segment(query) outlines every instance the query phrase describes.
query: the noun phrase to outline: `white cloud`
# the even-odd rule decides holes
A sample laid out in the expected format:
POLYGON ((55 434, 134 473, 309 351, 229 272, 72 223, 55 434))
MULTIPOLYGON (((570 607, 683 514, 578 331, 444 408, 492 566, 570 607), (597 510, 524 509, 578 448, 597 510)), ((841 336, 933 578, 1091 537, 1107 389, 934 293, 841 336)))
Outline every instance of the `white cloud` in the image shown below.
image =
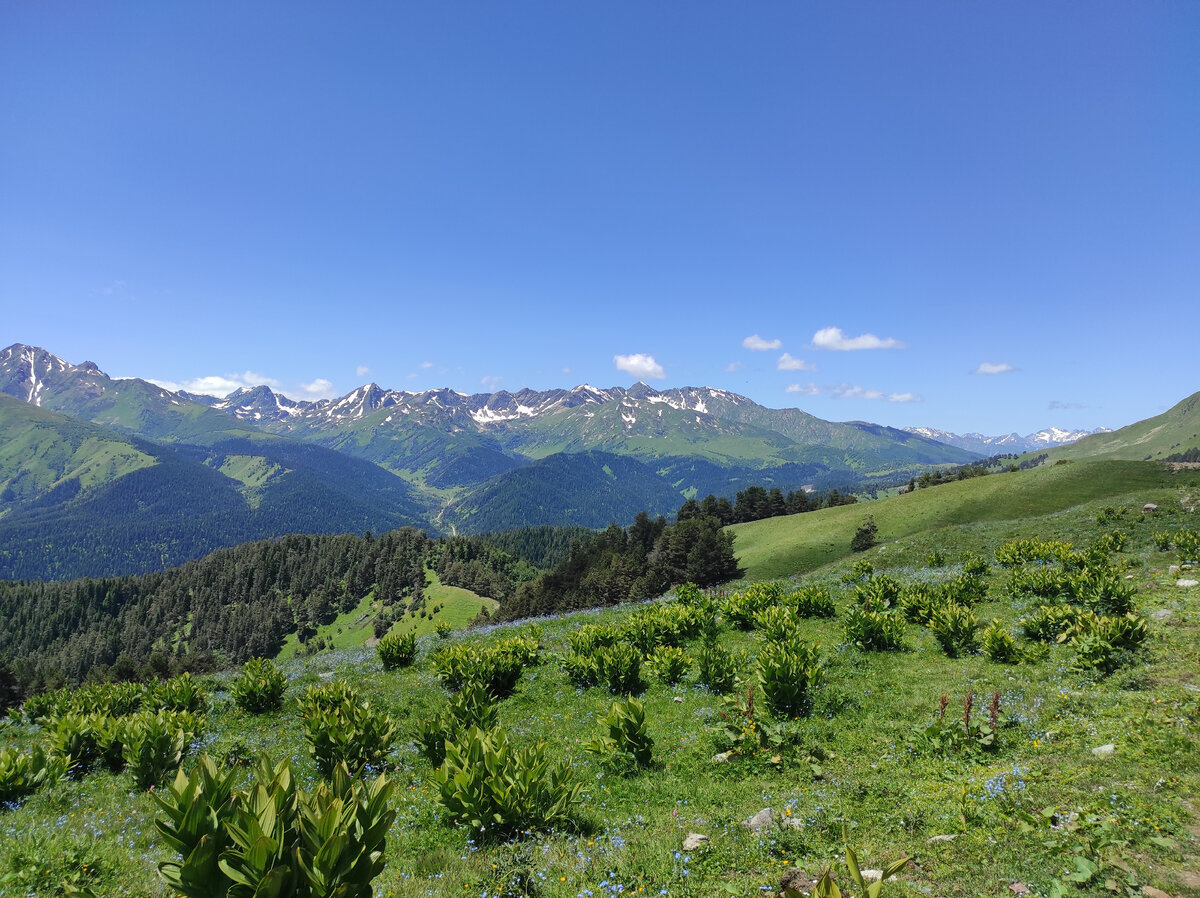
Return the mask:
POLYGON ((311 400, 326 399, 334 398, 337 395, 334 389, 334 385, 328 380, 324 378, 317 378, 309 384, 301 384, 300 387, 304 394, 304 398, 311 400))
POLYGON ((817 369, 815 365, 800 359, 792 357, 790 354, 785 352, 780 357, 777 364, 777 369, 783 371, 809 371, 817 369))
POLYGON ((817 331, 812 338, 812 345, 816 348, 843 351, 875 349, 882 349, 905 348, 905 344, 893 338, 880 338, 873 334, 868 333, 852 338, 847 338, 839 327, 829 327, 817 331))
POLYGON ((820 394, 821 390, 816 384, 811 382, 807 385, 799 384, 791 384, 786 387, 786 392, 810 396, 815 396, 820 394))
POLYGON ((356 368, 356 376, 361 377, 366 375, 370 372, 370 368, 368 366, 359 364, 356 368))
POLYGON ((1054 411, 1059 410, 1080 410, 1086 408, 1083 404, 1075 402, 1065 402, 1058 400, 1051 400, 1048 406, 1048 410, 1054 411))
POLYGON ((570 367, 566 366, 564 366, 561 370, 563 374, 569 374, 571 371, 570 367))
POLYGON ((614 363, 619 370, 625 371, 640 378, 661 379, 665 378, 665 371, 655 360, 653 356, 640 353, 626 355, 614 355, 614 363))
POLYGON ((731 373, 737 371, 743 367, 743 363, 739 361, 733 361, 726 365, 724 369, 726 373, 727 372, 731 373))
POLYGON ((429 369, 435 366, 432 361, 424 361, 419 364, 422 369, 429 369))
POLYGON ((996 375, 1006 373, 1015 370, 1011 364, 1005 363, 999 363, 983 362, 971 373, 978 375, 996 375))
POLYGON ((279 380, 251 371, 246 372, 203 376, 178 382, 145 378, 148 382, 172 391, 184 391, 195 394, 212 396, 222 398, 239 389, 263 385, 278 391, 281 386, 279 380))
POLYGON ((912 393, 894 393, 886 394, 882 391, 874 389, 868 389, 855 385, 843 384, 832 388, 831 392, 836 399, 886 400, 890 402, 906 403, 922 401, 920 397, 912 393))
POLYGON ((480 381, 481 385, 493 391, 497 385, 501 382, 503 376, 497 375, 484 375, 480 381))
POLYGON ((744 348, 754 351, 766 351, 779 349, 782 345, 781 340, 777 339, 768 340, 757 334, 754 334, 745 338, 742 342, 744 348))

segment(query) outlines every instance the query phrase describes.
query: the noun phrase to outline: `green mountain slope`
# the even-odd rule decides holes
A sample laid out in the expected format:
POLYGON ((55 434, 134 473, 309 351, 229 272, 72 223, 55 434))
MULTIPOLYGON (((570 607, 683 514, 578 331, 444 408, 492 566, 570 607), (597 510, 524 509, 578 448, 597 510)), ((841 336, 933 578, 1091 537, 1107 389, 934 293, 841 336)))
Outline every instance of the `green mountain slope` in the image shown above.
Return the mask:
POLYGON ((1054 449, 1047 453, 1051 461, 1059 459, 1097 459, 1104 458, 1138 460, 1160 459, 1168 455, 1200 446, 1200 391, 1186 398, 1164 413, 1110 432, 1090 435, 1070 445, 1054 449))
POLYGON ((886 543, 924 532, 984 521, 1016 521, 1062 511, 1085 502, 1117 496, 1144 496, 1143 503, 1186 484, 1200 485, 1200 473, 1172 474, 1157 463, 1100 460, 1038 467, 1031 470, 973 478, 863 504, 826 509, 806 514, 772 518, 733 526, 735 554, 751 579, 774 577, 809 571, 850 554, 850 543, 858 526, 869 514, 878 526, 878 541, 886 543))

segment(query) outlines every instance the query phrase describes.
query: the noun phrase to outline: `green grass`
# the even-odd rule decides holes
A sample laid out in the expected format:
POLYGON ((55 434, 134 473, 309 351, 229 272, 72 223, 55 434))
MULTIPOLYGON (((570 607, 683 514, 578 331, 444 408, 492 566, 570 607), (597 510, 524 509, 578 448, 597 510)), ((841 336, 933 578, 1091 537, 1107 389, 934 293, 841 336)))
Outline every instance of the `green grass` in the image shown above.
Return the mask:
MULTIPOLYGON (((313 639, 322 638, 335 649, 343 649, 363 646, 374 637, 372 622, 378 609, 372 592, 361 599, 357 606, 350 611, 339 614, 336 619, 329 624, 319 626, 313 639)), ((294 632, 287 636, 276 660, 282 661, 292 659, 302 648, 294 632)))
MULTIPOLYGON (((613 699, 604 690, 572 688, 554 660, 583 623, 622 622, 637 608, 618 608, 539 621, 545 664, 526 670, 513 696, 498 704, 501 724, 519 745, 545 739, 557 756, 570 756, 586 794, 576 827, 502 842, 476 841, 442 814, 428 764, 406 739, 447 701, 428 659, 445 641, 423 636, 415 666, 386 673, 370 647, 345 648, 285 662, 290 687, 283 712, 260 718, 239 714, 224 691, 233 675, 221 674, 203 748, 213 755, 261 751, 293 757, 299 783, 307 789, 317 773, 306 753, 294 700, 308 684, 344 678, 397 719, 404 734, 393 754, 397 818, 389 834, 386 869, 375 883, 375 895, 434 897, 514 894, 558 898, 633 896, 751 896, 777 893, 783 872, 793 866, 813 875, 841 858, 843 829, 866 868, 910 854, 917 861, 883 889, 884 896, 1003 895, 1015 881, 1044 898, 1059 880, 1068 896, 1089 897, 1136 893, 1146 884, 1178 897, 1200 895, 1197 808, 1187 802, 1200 793, 1200 588, 1180 589, 1167 567, 1180 559, 1153 548, 1154 530, 1200 526, 1200 515, 1183 507, 1191 482, 1142 480, 1105 467, 1126 502, 1094 496, 1059 469, 1032 479, 1060 497, 1054 502, 991 493, 993 508, 1031 502, 1037 516, 1020 519, 974 515, 960 525, 944 520, 957 507, 939 487, 895 501, 921 500, 943 506, 929 527, 913 529, 865 556, 901 580, 952 578, 962 550, 989 553, 1012 536, 1058 537, 1084 547, 1099 534, 1121 528, 1129 543, 1112 561, 1132 578, 1140 612, 1170 612, 1151 623, 1151 638, 1129 663, 1107 678, 1070 671, 1071 648, 1054 645, 1042 660, 1002 667, 977 654, 949 660, 926 630, 910 624, 904 652, 869 654, 846 644, 840 619, 800 622, 801 635, 820 644, 827 672, 810 715, 793 723, 802 745, 783 752, 777 768, 766 754, 712 763, 721 747, 723 701, 695 684, 695 671, 677 688, 652 682, 643 697, 656 760, 651 768, 623 776, 583 749, 613 699), (909 735, 932 720, 941 693, 949 695, 954 716, 969 689, 984 700, 995 689, 1002 695, 1000 747, 995 753, 936 758, 911 749, 909 735), (803 827, 751 833, 740 823, 767 806, 803 827), (1078 856, 1101 866, 1091 882, 1070 883, 1078 856), (705 833, 709 844, 691 853, 680 850, 688 832, 705 833), (946 565, 931 570, 922 559, 932 547, 944 550, 946 565), (1140 516, 1144 489, 1157 498, 1159 515, 1140 516), (1113 756, 1099 759, 1091 749, 1113 743, 1113 756), (805 758, 813 752, 826 755, 816 773, 805 758), (1083 502, 1070 508, 1056 507, 1069 494, 1083 502)), ((153 828, 154 804, 127 776, 98 773, 45 790, 0 815, 0 894, 49 895, 72 876, 104 896, 166 896, 154 867, 171 856, 153 828)), ((999 618, 1012 628, 1028 606, 1009 595, 1006 573, 994 566, 978 618, 999 618)), ((853 590, 840 579, 860 555, 838 559, 808 578, 829 585, 844 615, 853 590)), ((748 677, 762 637, 724 627, 719 638, 725 646, 746 654, 741 670, 748 677)), ((451 640, 486 644, 529 629, 523 626, 455 633, 451 640)), ((27 725, 0 726, 0 745, 30 743, 42 734, 27 725)), ((884 502, 841 511, 882 513, 884 502)), ((1012 488, 1021 478, 985 478, 1012 488)))
POLYGON ((1135 459, 1156 459, 1200 445, 1200 393, 1195 393, 1161 414, 1108 433, 1092 435, 1067 446, 1051 450, 1048 454, 1050 462, 1061 458, 1078 460, 1100 458, 1135 459))
POLYGON ((419 637, 434 633, 439 622, 444 622, 454 629, 465 628, 484 607, 491 613, 499 604, 492 599, 480 596, 468 590, 442 584, 434 571, 426 570, 427 584, 425 591, 425 603, 426 617, 410 613, 394 624, 391 631, 396 633, 415 631, 419 637), (432 608, 439 607, 438 611, 433 612, 432 608))
POLYGON ((1171 474, 1155 463, 1116 461, 1066 463, 950 483, 876 501, 735 525, 731 529, 736 536, 734 548, 748 579, 763 579, 811 571, 848 555, 850 542, 859 524, 870 514, 878 526, 878 542, 889 543, 915 534, 972 524, 1019 522, 1064 511, 1082 503, 1128 497, 1141 500, 1138 505, 1164 497, 1181 484, 1196 484, 1200 479, 1195 473, 1171 474))

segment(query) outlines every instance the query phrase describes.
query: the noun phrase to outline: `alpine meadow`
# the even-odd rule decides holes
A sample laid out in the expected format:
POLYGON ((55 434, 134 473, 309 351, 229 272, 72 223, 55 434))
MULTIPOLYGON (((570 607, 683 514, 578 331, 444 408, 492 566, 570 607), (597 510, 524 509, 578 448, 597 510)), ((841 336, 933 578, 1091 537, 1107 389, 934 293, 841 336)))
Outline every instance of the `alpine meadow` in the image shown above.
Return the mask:
POLYGON ((0 4, 0 630, 0 898, 1200 898, 1200 384, 1191 344, 1200 329, 1200 5, 1184 2, 839 3, 443 4, 150 4, 0 4))

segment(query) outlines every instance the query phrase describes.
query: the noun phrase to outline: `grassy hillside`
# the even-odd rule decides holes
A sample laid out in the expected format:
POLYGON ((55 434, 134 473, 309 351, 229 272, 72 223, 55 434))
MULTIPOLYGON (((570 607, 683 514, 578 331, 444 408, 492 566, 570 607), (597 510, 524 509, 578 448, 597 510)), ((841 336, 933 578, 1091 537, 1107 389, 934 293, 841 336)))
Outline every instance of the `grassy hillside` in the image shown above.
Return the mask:
MULTIPOLYGON (((733 596, 717 621, 716 644, 734 653, 742 697, 753 688, 754 714, 697 682, 698 639, 685 644, 693 667, 676 686, 646 672, 645 721, 653 745, 650 765, 631 768, 587 750, 614 698, 602 688, 573 686, 561 662, 586 624, 633 628, 646 608, 628 607, 423 640, 414 666, 385 672, 372 650, 347 648, 285 663, 287 690, 282 709, 261 715, 239 711, 232 700, 233 671, 210 679, 211 701, 199 748, 215 758, 237 760, 261 751, 291 759, 300 789, 311 789, 319 775, 307 752, 297 700, 308 686, 343 680, 393 719, 401 732, 388 756, 395 789, 384 869, 373 884, 373 895, 429 898, 523 895, 557 898, 748 896, 778 894, 783 882, 809 882, 830 864, 843 890, 852 887, 843 863, 844 833, 866 869, 909 856, 914 860, 882 889, 889 898, 1022 893, 1034 896, 1200 895, 1200 807, 1200 704, 1195 682, 1200 641, 1200 588, 1178 586, 1169 566, 1186 560, 1156 547, 1154 532, 1198 527, 1193 481, 1158 481, 1133 467, 1124 481, 1132 502, 1091 498, 1059 468, 1030 481, 1057 498, 1013 497, 1041 511, 1041 518, 983 518, 911 531, 903 540, 925 548, 971 544, 992 562, 980 576, 985 590, 969 610, 980 622, 997 618, 1028 654, 1005 664, 973 651, 949 658, 929 629, 909 619, 901 651, 863 651, 848 635, 858 585, 842 577, 861 556, 843 559, 804 581, 834 599, 835 618, 790 619, 796 638, 817 644, 824 677, 797 715, 771 715, 756 670, 770 652, 766 632, 732 626, 733 596), (446 645, 494 646, 517 634, 540 640, 539 661, 526 666, 511 697, 495 700, 499 724, 518 746, 543 743, 550 759, 570 761, 570 778, 583 788, 573 823, 496 838, 463 825, 441 805, 431 763, 416 750, 416 734, 451 700, 430 659, 446 645), (1081 666, 1078 646, 1026 641, 1020 622, 1038 602, 1017 594, 993 554, 1007 535, 1038 538, 1049 528, 1083 548, 1098 531, 1121 530, 1126 542, 1106 560, 1147 620, 1148 638, 1107 673, 1081 666), (968 701, 974 736, 935 750, 928 732, 957 733, 968 701), (995 731, 979 730, 993 692, 999 696, 995 731), (1158 516, 1140 516, 1142 491, 1160 498, 1158 516), (756 832, 744 823, 768 807, 775 821, 756 832), (708 837, 698 848, 683 847, 690 832, 708 837), (1064 511, 1054 507, 1070 495, 1085 503, 1064 511)), ((155 866, 175 857, 153 824, 159 806, 130 776, 101 769, 63 780, 0 812, 0 892, 16 895, 59 895, 64 882, 107 896, 167 898, 155 866)), ((907 587, 938 588, 963 574, 956 557, 936 566, 899 564, 892 545, 871 559, 907 587)), ((2 745, 26 748, 48 737, 45 728, 12 721, 0 727, 2 745)), ((926 503, 947 485, 908 498, 926 503)), ((1021 478, 986 478, 1016 486, 1021 478)))
POLYGON ((1053 450, 1048 453, 1051 462, 1058 459, 1156 459, 1191 448, 1200 447, 1200 391, 1186 398, 1164 413, 1110 432, 1086 437, 1070 445, 1053 450))
POLYGON ((1156 463, 1111 461, 1096 461, 1046 465, 1032 470, 999 474, 950 483, 877 501, 793 516, 772 518, 733 526, 735 552, 749 579, 769 578, 810 571, 850 554, 850 543, 858 526, 870 515, 878 526, 878 541, 885 544, 914 534, 977 522, 1013 522, 1059 512, 1085 502, 1127 496, 1141 504, 1155 500, 1183 485, 1200 483, 1195 473, 1172 474, 1156 463))

